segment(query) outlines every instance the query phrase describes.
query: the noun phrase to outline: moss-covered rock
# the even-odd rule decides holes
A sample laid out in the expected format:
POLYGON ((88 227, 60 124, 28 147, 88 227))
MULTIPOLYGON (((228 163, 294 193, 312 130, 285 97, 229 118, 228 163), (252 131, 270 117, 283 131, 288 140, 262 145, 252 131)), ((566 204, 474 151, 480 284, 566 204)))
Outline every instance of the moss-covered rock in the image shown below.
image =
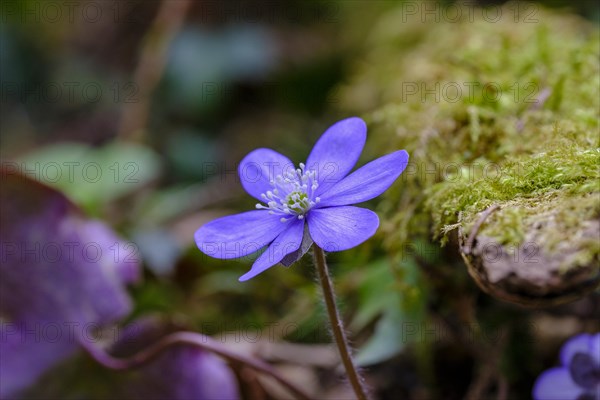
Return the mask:
POLYGON ((532 18, 516 18, 514 3, 502 8, 501 18, 492 23, 481 10, 472 10, 457 22, 424 20, 418 15, 408 19, 404 7, 388 13, 374 27, 365 44, 364 56, 358 60, 351 81, 341 88, 341 111, 361 114, 368 122, 372 153, 383 153, 392 148, 406 148, 411 155, 411 162, 404 174, 403 183, 387 193, 379 209, 386 218, 383 227, 387 248, 394 255, 399 255, 407 243, 426 237, 445 243, 449 240, 460 249, 472 275, 485 290, 503 299, 529 305, 536 305, 568 301, 596 288, 600 280, 599 258, 600 254, 600 149, 599 122, 600 100, 599 33, 596 27, 577 17, 537 9, 532 18), (491 248, 496 256, 490 259, 491 248))

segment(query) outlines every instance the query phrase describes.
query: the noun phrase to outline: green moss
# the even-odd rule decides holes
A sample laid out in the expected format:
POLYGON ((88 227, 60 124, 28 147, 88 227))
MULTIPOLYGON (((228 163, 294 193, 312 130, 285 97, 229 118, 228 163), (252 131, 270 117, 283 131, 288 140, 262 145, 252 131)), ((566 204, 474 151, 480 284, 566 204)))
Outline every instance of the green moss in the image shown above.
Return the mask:
MULTIPOLYGON (((392 254, 400 252, 405 243, 427 237, 447 241, 448 233, 460 226, 469 230, 481 211, 495 203, 502 207, 485 222, 481 232, 503 244, 517 246, 528 238, 528 230, 541 225, 553 227, 543 237, 544 251, 557 251, 559 243, 569 243, 577 249, 572 265, 598 258, 598 245, 580 235, 587 221, 600 215, 598 196, 600 192, 600 137, 598 133, 600 102, 599 32, 597 28, 576 17, 539 10, 536 23, 516 23, 508 16, 495 23, 484 21, 481 12, 473 12, 474 21, 422 23, 418 17, 399 24, 405 18, 400 7, 397 13, 389 12, 379 21, 366 41, 364 55, 357 64, 350 82, 340 88, 342 112, 362 115, 368 121, 370 156, 383 154, 395 148, 408 150, 412 160, 399 183, 386 193, 379 210, 385 218, 382 227, 387 248, 392 254), (543 225, 549 217, 553 224, 543 225)), ((502 15, 512 15, 508 4, 502 15)))
POLYGON ((486 233, 490 236, 497 239, 500 244, 510 247, 515 248, 525 241, 525 233, 523 229, 523 222, 525 209, 521 208, 508 208, 504 213, 495 213, 488 221, 488 226, 489 228, 486 233))
MULTIPOLYGON (((493 204, 511 202, 515 206, 526 205, 532 201, 543 203, 546 199, 545 194, 559 192, 565 196, 565 207, 571 207, 567 200, 569 195, 580 195, 600 190, 600 149, 580 150, 575 144, 544 153, 510 159, 501 164, 476 164, 467 171, 447 178, 443 181, 433 185, 425 191, 428 195, 425 203, 426 209, 430 211, 433 219, 433 228, 436 235, 448 232, 442 228, 457 222, 458 213, 462 212, 462 221, 472 222, 477 213, 493 204)), ((510 223, 503 225, 506 230, 512 231, 511 225, 521 225, 521 219, 516 215, 509 218, 510 223)), ((506 234, 497 228, 498 234, 491 236, 500 238, 506 234)), ((524 238, 522 233, 511 236, 524 238)), ((600 208, 600 203, 596 205, 600 208)))
MULTIPOLYGON (((535 252, 541 252, 549 257, 558 256, 566 251, 570 253, 567 264, 560 266, 565 273, 571 265, 588 265, 593 261, 597 262, 600 251, 597 234, 596 220, 600 215, 600 198, 598 193, 573 195, 557 190, 530 198, 519 198, 500 203, 502 208, 492 214, 480 231, 480 235, 493 238, 499 243, 506 247, 507 251, 514 254, 521 247, 535 247, 535 252)), ((465 222, 468 231, 470 224, 465 222)))

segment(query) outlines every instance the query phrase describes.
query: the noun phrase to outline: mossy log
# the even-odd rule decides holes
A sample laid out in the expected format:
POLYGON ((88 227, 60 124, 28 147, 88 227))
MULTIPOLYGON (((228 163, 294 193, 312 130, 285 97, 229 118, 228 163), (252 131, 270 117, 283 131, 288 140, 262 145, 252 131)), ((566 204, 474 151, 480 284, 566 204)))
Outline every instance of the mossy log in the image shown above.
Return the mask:
POLYGON ((575 16, 536 9, 535 22, 512 19, 515 5, 508 4, 502 9, 504 18, 492 23, 480 12, 474 12, 458 21, 433 23, 417 18, 407 19, 401 8, 379 20, 366 40, 364 54, 357 63, 351 81, 340 88, 342 112, 361 114, 368 121, 372 156, 394 148, 406 148, 412 157, 401 183, 387 193, 380 207, 385 219, 383 226, 386 247, 392 255, 399 255, 408 243, 426 238, 456 247, 476 282, 487 292, 503 300, 529 306, 542 306, 575 300, 600 286, 600 149, 599 122, 600 103, 599 32, 598 27, 575 16))

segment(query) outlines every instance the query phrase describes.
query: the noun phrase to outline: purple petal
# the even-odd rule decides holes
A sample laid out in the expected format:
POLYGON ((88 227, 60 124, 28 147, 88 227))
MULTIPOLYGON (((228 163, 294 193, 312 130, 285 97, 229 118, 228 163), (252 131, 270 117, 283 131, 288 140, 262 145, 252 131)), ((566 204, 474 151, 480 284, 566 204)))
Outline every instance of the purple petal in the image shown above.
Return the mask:
POLYGON ((581 353, 576 353, 571 362, 568 369, 574 382, 580 386, 587 389, 593 389, 598 384, 600 384, 600 376, 597 375, 598 368, 595 367, 595 361, 589 354, 581 353))
POLYGON ((78 346, 74 338, 76 328, 72 322, 70 328, 65 320, 65 323, 53 323, 31 322, 20 324, 1 322, 0 327, 0 398, 4 399, 16 397, 20 391, 35 383, 39 377, 43 375, 45 371, 70 356, 77 350, 78 346))
POLYGON ((311 237, 320 247, 329 252, 346 250, 356 246, 362 243, 371 237, 376 231, 379 225, 379 220, 377 214, 370 210, 362 208, 349 206, 343 206, 341 207, 321 208, 311 210, 307 216, 307 220, 311 237))
POLYGON ((194 399, 201 400, 235 400, 240 397, 235 377, 224 361, 210 353, 189 345, 177 345, 167 349, 151 363, 139 369, 138 381, 129 384, 128 398, 137 399, 161 399, 184 400, 194 399))
POLYGON ((393 182, 397 179, 407 166, 409 156, 405 150, 400 150, 395 152, 381 157, 369 163, 357 170, 334 185, 326 192, 321 195, 320 207, 336 206, 360 203, 369 200, 378 196, 390 187, 393 182))
POLYGON ((600 333, 598 333, 592 336, 590 343, 590 355, 594 358, 596 366, 600 369, 600 333))
POLYGON ((338 122, 333 125, 322 135, 313 148, 307 160, 306 165, 307 169, 317 171, 317 178, 319 185, 316 191, 317 196, 324 192, 347 175, 357 162, 365 143, 367 130, 365 122, 361 119, 356 117, 352 117, 338 122))
POLYGON ((195 234, 195 240, 199 250, 212 257, 223 259, 238 258, 256 252, 274 240, 288 226, 290 222, 280 222, 281 215, 272 215, 266 210, 256 210, 219 218, 208 223, 197 230, 195 234))
POLYGON ((304 224, 303 220, 294 219, 290 222, 285 224, 289 227, 277 237, 264 253, 256 259, 250 271, 239 278, 239 281, 246 281, 252 278, 278 263, 287 255, 298 250, 301 244, 303 236, 304 224))
POLYGON ((592 335, 585 333, 571 337, 562 347, 560 353, 560 359, 563 366, 569 366, 574 355, 578 353, 582 353, 586 354, 590 353, 591 349, 592 341, 592 335))
POLYGON ((536 400, 575 400, 585 391, 572 380, 568 371, 564 368, 553 368, 546 371, 539 376, 534 385, 532 392, 532 397, 536 400))
POLYGON ((285 156, 273 150, 265 148, 259 148, 249 153, 240 163, 238 169, 238 173, 243 187, 250 195, 259 200, 263 201, 261 194, 273 189, 269 182, 277 176, 287 171, 295 169, 293 163, 285 156))

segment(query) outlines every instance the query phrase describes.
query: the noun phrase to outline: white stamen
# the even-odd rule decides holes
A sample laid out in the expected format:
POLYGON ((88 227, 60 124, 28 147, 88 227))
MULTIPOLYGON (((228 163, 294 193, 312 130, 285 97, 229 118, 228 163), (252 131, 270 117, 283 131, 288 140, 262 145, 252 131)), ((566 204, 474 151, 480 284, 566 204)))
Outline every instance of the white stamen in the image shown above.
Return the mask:
POLYGON ((313 198, 314 192, 318 187, 316 180, 316 171, 306 170, 306 164, 300 163, 298 168, 294 170, 288 170, 281 175, 279 175, 270 180, 271 189, 261 194, 261 197, 267 205, 257 204, 256 209, 268 209, 270 215, 277 214, 282 215, 281 222, 288 221, 290 217, 295 217, 301 220, 305 219, 305 214, 320 201, 320 197, 313 198))

